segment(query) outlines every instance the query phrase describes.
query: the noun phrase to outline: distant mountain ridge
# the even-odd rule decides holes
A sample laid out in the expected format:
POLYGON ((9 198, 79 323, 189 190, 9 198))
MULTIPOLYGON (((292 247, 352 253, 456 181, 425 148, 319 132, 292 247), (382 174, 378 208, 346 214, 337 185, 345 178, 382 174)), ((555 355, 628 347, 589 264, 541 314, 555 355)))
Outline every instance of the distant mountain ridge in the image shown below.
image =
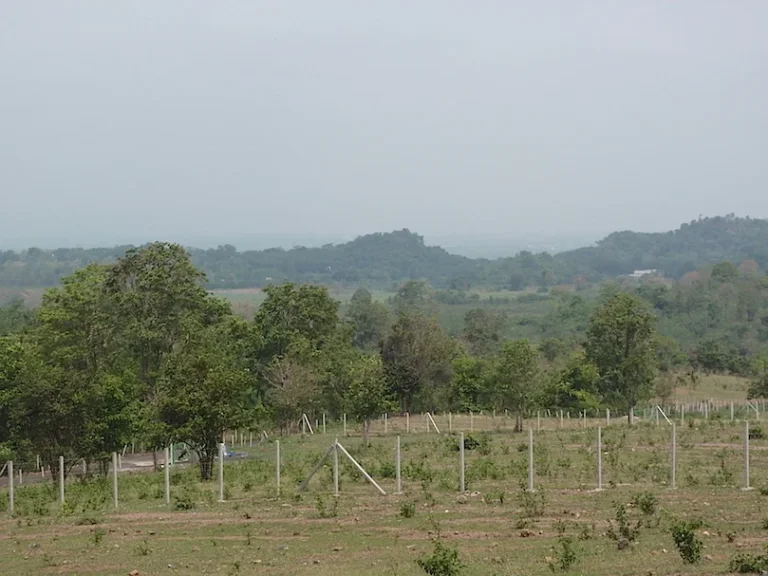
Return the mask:
MULTIPOLYGON (((530 286, 545 286, 571 282, 580 277, 592 281, 629 273, 637 269, 657 269, 666 276, 675 278, 703 266, 727 260, 737 262, 753 259, 762 270, 768 268, 768 220, 736 217, 731 215, 693 220, 676 230, 662 233, 614 232, 592 246, 553 254, 522 251, 513 257, 494 259, 470 258, 450 253, 441 247, 426 245, 422 236, 405 229, 388 233, 368 234, 342 244, 328 244, 320 247, 239 251, 231 244, 209 249, 189 248, 193 262, 207 273, 209 288, 232 288, 255 287, 286 281, 338 284, 363 284, 388 288, 407 279, 425 279, 434 286, 461 290, 479 286, 515 290, 530 286)), ((21 289, 56 285, 62 277, 91 262, 110 262, 121 256, 130 246, 119 246, 111 248, 61 248, 54 250, 31 248, 20 252, 0 250, 0 287, 21 289)))

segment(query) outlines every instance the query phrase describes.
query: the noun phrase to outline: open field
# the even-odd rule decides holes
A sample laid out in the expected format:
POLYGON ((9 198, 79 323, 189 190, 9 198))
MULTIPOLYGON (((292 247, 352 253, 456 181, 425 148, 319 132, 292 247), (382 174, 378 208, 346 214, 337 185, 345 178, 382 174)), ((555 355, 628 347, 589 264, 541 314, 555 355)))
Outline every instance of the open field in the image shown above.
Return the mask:
MULTIPOLYGON (((513 433, 506 418, 476 417, 473 449, 466 451, 466 494, 459 494, 457 437, 447 434, 447 417, 436 418, 444 434, 426 433, 421 419, 411 419, 412 434, 402 435, 403 495, 394 495, 394 430, 405 430, 402 419, 388 420, 388 437, 379 421, 367 448, 358 434, 346 439, 338 427, 304 438, 297 435, 282 438, 282 496, 276 498, 273 442, 234 449, 249 454, 247 459, 225 464, 225 503, 218 503, 215 483, 198 483, 194 469, 179 466, 172 470, 172 505, 163 503, 163 472, 125 473, 120 479, 120 512, 113 512, 110 479, 68 482, 66 505, 61 509, 53 483, 17 485, 15 518, 0 521, 0 554, 7 574, 126 574, 135 569, 142 575, 201 574, 423 575, 415 560, 431 553, 437 528, 443 543, 458 550, 466 575, 550 575, 563 558, 563 537, 568 538, 576 560, 565 573, 598 575, 727 574, 729 559, 739 552, 761 553, 768 540, 768 498, 760 490, 742 491, 744 422, 730 422, 720 414, 677 427, 677 490, 670 489, 670 426, 641 422, 630 428, 622 419, 603 429, 603 492, 596 492, 596 426, 604 421, 566 419, 561 430, 556 419, 543 419, 541 432, 534 432, 535 493, 527 492, 527 433, 513 433), (332 466, 324 466, 301 495, 296 488, 339 433, 341 442, 380 483, 389 495, 380 496, 347 461, 340 461, 340 498, 333 499, 332 466), (695 533, 704 543, 700 564, 684 565, 668 530, 675 519, 695 519, 705 522, 695 533), (608 534, 616 527, 616 504, 625 504, 631 526, 640 523, 636 540, 621 551, 608 534)), ((751 448, 752 485, 763 488, 768 472, 768 440, 754 437, 751 448)), ((469 431, 469 417, 453 417, 453 429, 469 431)))

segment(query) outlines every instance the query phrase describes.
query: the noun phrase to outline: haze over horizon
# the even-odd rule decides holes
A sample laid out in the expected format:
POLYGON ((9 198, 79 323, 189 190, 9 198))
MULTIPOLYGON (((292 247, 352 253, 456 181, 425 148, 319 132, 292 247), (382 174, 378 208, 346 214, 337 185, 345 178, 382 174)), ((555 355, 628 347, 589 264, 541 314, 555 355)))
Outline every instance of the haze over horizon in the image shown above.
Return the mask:
POLYGON ((599 237, 614 230, 665 231, 703 215, 768 216, 768 174, 763 157, 768 147, 768 37, 760 32, 768 17, 768 4, 756 0, 734 3, 703 1, 484 3, 390 1, 373 7, 352 1, 211 3, 200 0, 121 3, 74 0, 55 3, 32 1, 5 4, 0 27, 0 250, 56 241, 63 245, 110 245, 153 240, 233 239, 257 236, 344 237, 407 228, 426 237, 599 237))

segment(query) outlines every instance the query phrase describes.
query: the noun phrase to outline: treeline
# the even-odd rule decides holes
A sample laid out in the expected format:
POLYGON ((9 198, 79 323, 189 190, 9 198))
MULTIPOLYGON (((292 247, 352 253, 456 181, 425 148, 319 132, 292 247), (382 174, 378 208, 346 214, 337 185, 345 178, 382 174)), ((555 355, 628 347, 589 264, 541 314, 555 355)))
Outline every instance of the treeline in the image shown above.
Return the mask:
POLYGON ((503 340, 497 319, 481 310, 473 310, 460 337, 450 337, 435 318, 422 284, 410 282, 395 295, 392 312, 360 288, 343 314, 324 286, 287 284, 266 288, 267 297, 251 321, 234 316, 228 303, 205 291, 205 278, 180 246, 158 243, 130 251, 112 265, 92 264, 65 278, 61 286, 48 290, 33 318, 17 317, 11 331, 0 338, 0 449, 20 460, 38 456, 55 472, 60 454, 70 463, 82 458, 92 465, 105 462, 110 453, 133 441, 156 448, 183 441, 199 454, 202 478, 209 478, 218 443, 225 429, 269 427, 288 429, 306 412, 311 417, 324 412, 336 417, 343 413, 365 423, 387 411, 507 409, 516 415, 519 427, 523 413, 536 407, 577 409, 601 406, 624 412, 653 394, 657 372, 665 370, 653 310, 637 296, 623 292, 606 297, 590 316, 582 340, 561 349, 544 341, 537 347, 525 339, 503 340))
MULTIPOLYGON (((594 246, 556 254, 521 252, 513 257, 494 260, 473 259, 451 254, 439 247, 426 246, 422 237, 407 230, 362 236, 349 243, 312 248, 276 249, 240 252, 229 245, 207 250, 190 249, 192 262, 206 273, 208 288, 258 287, 286 282, 349 285, 363 284, 388 290, 408 279, 423 279, 437 288, 461 290, 480 287, 515 291, 530 287, 545 288, 561 284, 583 285, 642 269, 655 269, 668 278, 678 278, 703 266, 725 261, 753 260, 762 268, 768 267, 768 220, 728 217, 705 218, 683 225, 677 230, 665 233, 615 232, 594 246)), ((55 286, 61 278, 90 263, 110 263, 123 256, 130 247, 123 246, 110 249, 60 249, 49 251, 32 248, 22 252, 0 251, 0 287, 26 288, 55 286)))

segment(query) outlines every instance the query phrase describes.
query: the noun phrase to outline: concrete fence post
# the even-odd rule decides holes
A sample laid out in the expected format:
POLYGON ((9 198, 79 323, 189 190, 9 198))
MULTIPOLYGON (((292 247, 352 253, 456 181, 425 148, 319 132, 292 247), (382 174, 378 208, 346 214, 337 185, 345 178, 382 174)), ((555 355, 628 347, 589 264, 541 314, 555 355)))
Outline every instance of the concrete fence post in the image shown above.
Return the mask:
POLYGON ((166 447, 164 450, 164 459, 165 463, 164 476, 164 492, 166 506, 170 504, 170 460, 169 449, 166 447))
POLYGON ((343 415, 343 433, 345 437, 348 435, 347 432, 347 420, 345 412, 343 415))
POLYGON ((671 425, 671 458, 670 481, 670 487, 675 490, 676 486, 676 426, 673 422, 671 425))
POLYGON ((59 460, 59 471, 58 475, 59 483, 59 498, 60 504, 64 505, 65 499, 65 486, 64 463, 64 457, 60 455, 59 460))
POLYGON ((118 456, 117 452, 113 452, 112 455, 113 481, 113 502, 115 510, 117 510, 119 506, 118 487, 118 475, 119 471, 118 464, 118 456))
POLYGON ((401 468, 401 442, 399 434, 396 438, 396 449, 395 453, 396 475, 396 494, 402 494, 401 468))
POLYGON ((744 440, 744 484, 743 491, 751 490, 750 483, 750 450, 749 427, 749 421, 745 419, 744 440))
POLYGON ((219 443, 219 453, 218 482, 218 486, 219 502, 224 502, 224 466, 225 448, 223 443, 219 443))
POLYGON ((333 451, 333 467, 334 489, 334 496, 339 497, 339 471, 338 448, 338 438, 336 438, 333 451))
POLYGON ((9 512, 12 517, 14 510, 14 470, 13 461, 9 460, 7 464, 8 481, 9 493, 9 512))
POLYGON ((275 440, 276 456, 275 464, 276 476, 276 492, 278 498, 280 495, 280 485, 281 467, 280 444, 279 440, 275 440))
POLYGON ((601 427, 598 427, 597 434, 597 444, 596 448, 597 462, 597 490, 599 491, 603 490, 602 473, 602 431, 601 427))
POLYGON ((537 432, 540 432, 541 430, 541 416, 540 411, 537 411, 537 432))
POLYGON ((534 460, 533 437, 533 430, 529 427, 528 444, 528 492, 535 492, 534 485, 534 460))
POLYGON ((324 412, 322 415, 322 424, 323 434, 326 434, 326 415, 324 412))
POLYGON ((459 489, 462 494, 465 492, 465 454, 464 439, 464 435, 465 434, 461 433, 459 443, 459 465, 460 463, 459 489))
POLYGON ((610 409, 606 409, 606 426, 609 426, 611 417, 610 414, 610 409))

